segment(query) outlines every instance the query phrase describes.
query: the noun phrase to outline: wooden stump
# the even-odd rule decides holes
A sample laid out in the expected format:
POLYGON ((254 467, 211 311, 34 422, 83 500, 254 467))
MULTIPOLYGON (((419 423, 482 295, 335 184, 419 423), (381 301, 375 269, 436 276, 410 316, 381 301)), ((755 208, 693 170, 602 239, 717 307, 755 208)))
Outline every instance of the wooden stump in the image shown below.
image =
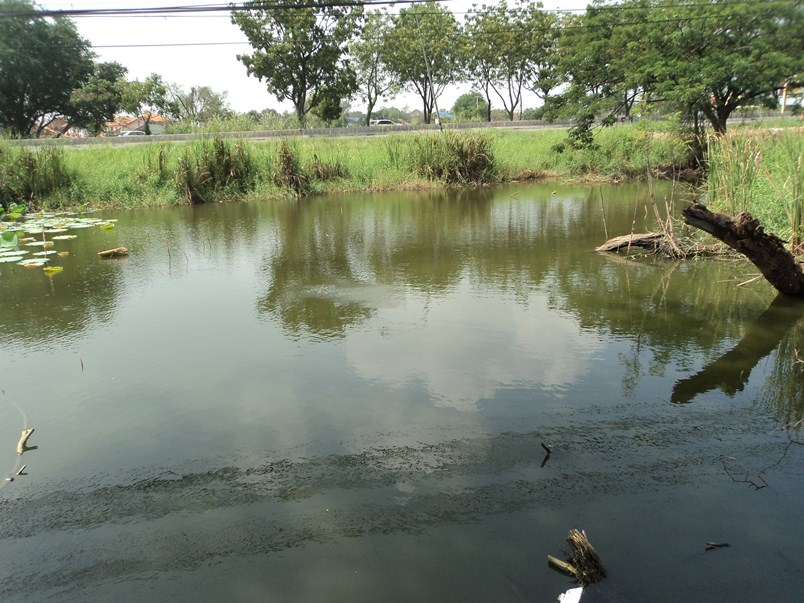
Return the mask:
POLYGON ((601 581, 607 577, 607 573, 601 559, 583 531, 572 529, 566 541, 573 550, 567 561, 562 561, 548 554, 548 563, 560 571, 572 576, 583 586, 601 581))

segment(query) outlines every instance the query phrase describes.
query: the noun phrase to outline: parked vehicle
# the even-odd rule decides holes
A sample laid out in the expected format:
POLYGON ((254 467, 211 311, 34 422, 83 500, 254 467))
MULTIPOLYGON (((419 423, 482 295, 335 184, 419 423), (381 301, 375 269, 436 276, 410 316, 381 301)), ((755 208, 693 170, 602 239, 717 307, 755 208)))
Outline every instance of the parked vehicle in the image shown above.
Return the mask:
POLYGON ((145 136, 146 134, 145 132, 138 130, 133 130, 129 131, 124 131, 119 134, 119 136, 129 137, 130 136, 145 136))
POLYGON ((392 120, 388 119, 377 119, 375 120, 371 120, 370 125, 373 126, 388 126, 399 125, 392 120))

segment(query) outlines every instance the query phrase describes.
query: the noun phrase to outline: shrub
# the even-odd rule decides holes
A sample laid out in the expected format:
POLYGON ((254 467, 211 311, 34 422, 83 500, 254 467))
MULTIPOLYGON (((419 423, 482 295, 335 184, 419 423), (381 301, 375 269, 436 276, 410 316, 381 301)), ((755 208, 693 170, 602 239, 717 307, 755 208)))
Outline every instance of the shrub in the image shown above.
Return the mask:
POLYGON ((47 147, 37 151, 22 150, 16 151, 0 146, 0 204, 7 209, 13 203, 24 202, 32 209, 40 206, 39 200, 58 191, 69 189, 71 179, 65 164, 63 150, 47 147))
POLYGON ((222 196, 241 194, 253 189, 256 179, 256 171, 251 156, 242 141, 230 142, 216 137, 212 139, 204 139, 199 143, 188 147, 179 158, 176 173, 176 183, 180 192, 187 202, 192 204, 208 202, 222 196))
POLYGON ((449 132, 442 134, 418 136, 412 140, 412 158, 413 168, 418 175, 433 180, 440 180, 450 184, 487 184, 497 180, 497 171, 491 141, 487 136, 480 134, 460 134, 449 132))
POLYGON ((310 192, 310 178, 303 170, 300 163, 297 150, 286 140, 282 140, 279 144, 273 177, 273 181, 276 186, 284 189, 288 189, 293 192, 295 196, 300 197, 310 192))

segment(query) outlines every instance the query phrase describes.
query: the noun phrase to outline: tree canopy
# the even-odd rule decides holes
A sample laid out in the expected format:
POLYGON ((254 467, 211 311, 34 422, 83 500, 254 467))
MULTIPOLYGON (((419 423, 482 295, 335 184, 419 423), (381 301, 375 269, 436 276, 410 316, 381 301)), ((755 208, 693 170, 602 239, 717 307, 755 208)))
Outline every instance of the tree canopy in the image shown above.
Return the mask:
POLYGON ((72 21, 59 17, 46 19, 35 14, 37 10, 29 0, 0 0, 0 127, 13 137, 21 137, 40 132, 55 115, 68 113, 72 91, 86 84, 93 72, 93 54, 87 41, 80 37, 72 21))
POLYGON ((459 26, 452 13, 443 5, 430 1, 401 9, 398 15, 393 18, 393 27, 385 47, 385 62, 401 83, 422 99, 424 123, 430 123, 437 100, 448 85, 454 83, 460 71, 458 50, 459 36, 459 26))
POLYGON ((144 120, 144 130, 146 134, 150 134, 150 125, 154 116, 159 115, 175 116, 178 112, 178 108, 175 102, 170 99, 168 86, 157 73, 152 73, 143 81, 136 80, 126 84, 123 96, 123 109, 127 112, 144 120))
POLYGON ((673 0, 627 0, 613 5, 590 5, 585 14, 567 22, 561 41, 561 60, 570 85, 565 97, 573 111, 591 115, 623 113, 627 116, 636 101, 695 121, 703 114, 716 132, 725 132, 729 115, 738 107, 760 103, 782 88, 786 80, 802 72, 802 3, 793 0, 759 3, 740 0, 691 0, 681 4, 673 0))
POLYGON ((246 66, 248 74, 266 82, 268 90, 281 100, 287 100, 293 103, 299 122, 303 123, 308 112, 326 99, 330 105, 333 95, 345 99, 356 90, 355 74, 347 56, 348 44, 356 34, 363 12, 362 7, 357 5, 334 6, 326 0, 312 0, 301 7, 293 0, 280 0, 267 9, 261 1, 246 2, 244 5, 254 7, 249 11, 233 11, 231 21, 240 27, 254 50, 251 54, 238 55, 238 59, 246 66), (283 8, 282 4, 292 5, 293 9, 283 8))

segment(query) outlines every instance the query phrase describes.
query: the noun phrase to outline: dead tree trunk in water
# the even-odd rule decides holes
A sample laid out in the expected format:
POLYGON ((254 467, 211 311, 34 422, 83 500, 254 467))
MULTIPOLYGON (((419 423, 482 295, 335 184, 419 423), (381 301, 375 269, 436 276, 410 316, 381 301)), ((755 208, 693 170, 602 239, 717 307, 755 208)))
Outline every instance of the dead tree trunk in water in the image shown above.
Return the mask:
POLYGON ((804 297, 804 267, 784 246, 783 241, 774 235, 765 233, 763 227, 748 212, 743 212, 734 217, 709 211, 704 205, 696 203, 683 210, 682 215, 687 224, 705 231, 748 258, 760 271, 765 278, 782 294, 797 297, 804 297))

